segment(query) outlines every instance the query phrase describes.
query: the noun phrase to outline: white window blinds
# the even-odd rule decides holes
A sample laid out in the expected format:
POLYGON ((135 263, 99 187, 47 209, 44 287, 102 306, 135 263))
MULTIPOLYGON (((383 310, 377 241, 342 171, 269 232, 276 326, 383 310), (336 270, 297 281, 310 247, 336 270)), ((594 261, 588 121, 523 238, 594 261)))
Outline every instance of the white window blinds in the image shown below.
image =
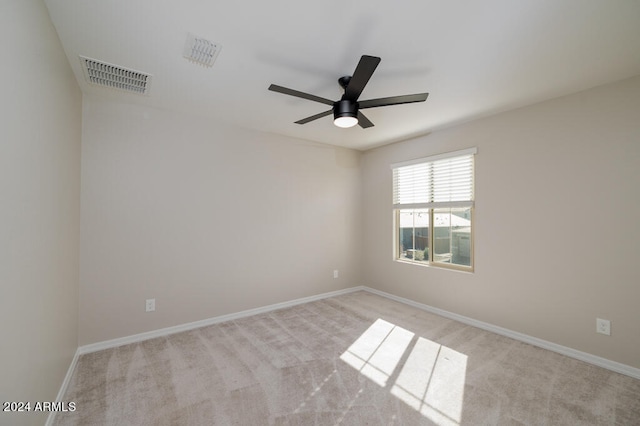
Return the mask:
POLYGON ((395 208, 424 208, 447 207, 464 207, 473 205, 474 195, 474 156, 477 151, 475 147, 471 149, 418 159, 392 165, 393 175, 393 203, 395 208))

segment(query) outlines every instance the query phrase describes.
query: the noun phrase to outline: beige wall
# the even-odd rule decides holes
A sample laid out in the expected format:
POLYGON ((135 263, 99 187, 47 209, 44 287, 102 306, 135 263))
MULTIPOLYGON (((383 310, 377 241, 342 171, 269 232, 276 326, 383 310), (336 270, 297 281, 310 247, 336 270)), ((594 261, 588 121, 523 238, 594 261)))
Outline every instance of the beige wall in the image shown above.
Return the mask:
MULTIPOLYGON (((640 298, 640 274, 634 264, 640 249, 640 227, 633 221, 640 216, 640 77, 465 124, 363 153, 230 127, 203 118, 81 96, 43 4, 36 0, 5 2, 0 7, 0 32, 5 46, 1 89, 0 208, 0 320, 4 327, 0 353, 0 401, 47 401, 55 398, 78 344, 84 345, 362 284, 450 311, 640 368, 637 303, 640 298), (476 269, 473 274, 396 263, 392 259, 390 163, 477 145, 476 269), (612 337, 595 334, 595 317, 612 320, 612 337), (144 299, 156 298, 157 311, 144 313, 144 299), (340 278, 333 279, 333 269, 340 269, 340 278), (81 126, 83 154, 80 172, 81 126)), ((0 423, 41 424, 46 416, 1 414, 0 423)))
POLYGON ((640 345, 638 340, 640 287, 640 227, 636 222, 640 214, 640 76, 632 79, 472 122, 415 139, 368 151, 363 156, 364 230, 363 284, 446 310, 640 368, 640 345), (391 163, 464 148, 477 146, 476 171, 475 274, 398 263, 392 260, 391 163), (608 337, 594 333, 596 317, 612 320, 612 335, 608 337))
MULTIPOLYGON (((0 401, 54 401, 77 347, 79 214, 80 203, 81 96, 43 2, 31 1, 3 1, 0 7, 0 37, 3 46, 0 73, 0 127, 2 135, 0 145, 0 322, 3 326, 0 341, 0 401)), ((46 414, 12 414, 0 413, 0 424, 24 425, 45 423, 46 414)))
POLYGON ((360 152, 229 127, 201 117, 108 101, 94 96, 85 96, 83 130, 80 321, 80 345, 89 344, 354 286, 360 284, 360 152), (156 312, 146 313, 144 309, 146 298, 156 298, 156 312), (339 279, 333 279, 333 269, 339 269, 339 279))

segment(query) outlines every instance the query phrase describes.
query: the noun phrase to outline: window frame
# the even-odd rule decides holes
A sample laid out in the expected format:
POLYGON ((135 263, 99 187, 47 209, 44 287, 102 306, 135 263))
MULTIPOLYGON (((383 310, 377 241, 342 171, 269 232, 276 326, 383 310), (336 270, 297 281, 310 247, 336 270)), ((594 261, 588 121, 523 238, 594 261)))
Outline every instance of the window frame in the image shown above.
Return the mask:
MULTIPOLYGON (((401 191, 397 186, 397 178, 393 178, 393 201, 392 205, 393 217, 393 259, 398 262, 429 267, 435 267, 468 272, 473 272, 475 267, 475 156, 477 152, 477 147, 467 149, 391 164, 392 173, 395 177, 395 169, 403 167, 428 163, 432 164, 441 160, 447 160, 459 157, 471 157, 470 176, 470 195, 467 200, 445 201, 435 202, 430 199, 425 202, 405 203, 396 200, 397 194, 401 191), (438 210, 449 209, 449 214, 453 214, 452 210, 458 208, 468 208, 470 213, 469 224, 470 229, 469 234, 469 265, 453 263, 452 259, 448 262, 434 261, 434 255, 435 230, 436 226, 434 219, 438 210), (402 257, 401 248, 401 230, 400 217, 401 211, 411 210, 416 211, 425 209, 428 213, 428 237, 427 244, 429 256, 427 260, 418 260, 402 257)), ((435 192, 431 183, 429 191, 435 192)), ((453 240, 450 232, 449 236, 451 245, 453 240)))

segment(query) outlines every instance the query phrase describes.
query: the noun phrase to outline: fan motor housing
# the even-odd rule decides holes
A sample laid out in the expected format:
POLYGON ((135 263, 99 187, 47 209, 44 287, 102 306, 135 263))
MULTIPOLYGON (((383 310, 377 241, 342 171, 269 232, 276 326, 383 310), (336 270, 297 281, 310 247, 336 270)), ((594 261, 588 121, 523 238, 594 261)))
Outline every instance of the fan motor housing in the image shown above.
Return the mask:
POLYGON ((358 107, 358 102, 354 102, 350 100, 341 100, 334 103, 333 107, 334 119, 341 117, 357 117, 358 107))

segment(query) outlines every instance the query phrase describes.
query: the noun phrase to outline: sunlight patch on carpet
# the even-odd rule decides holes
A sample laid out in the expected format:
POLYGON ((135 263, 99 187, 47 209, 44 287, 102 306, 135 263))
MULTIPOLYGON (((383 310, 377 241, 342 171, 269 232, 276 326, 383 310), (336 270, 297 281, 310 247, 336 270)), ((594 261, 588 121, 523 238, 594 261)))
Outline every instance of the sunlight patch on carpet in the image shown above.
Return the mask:
POLYGON ((342 360, 382 387, 386 386, 387 381, 396 368, 401 358, 415 334, 381 319, 377 319, 341 356, 342 360))
POLYGON ((341 355, 340 359, 380 386, 390 388, 390 393, 440 426, 460 426, 462 411, 467 363, 466 355, 422 337, 414 338, 415 334, 407 330, 379 318, 341 355), (404 363, 400 363, 404 356, 404 363))

